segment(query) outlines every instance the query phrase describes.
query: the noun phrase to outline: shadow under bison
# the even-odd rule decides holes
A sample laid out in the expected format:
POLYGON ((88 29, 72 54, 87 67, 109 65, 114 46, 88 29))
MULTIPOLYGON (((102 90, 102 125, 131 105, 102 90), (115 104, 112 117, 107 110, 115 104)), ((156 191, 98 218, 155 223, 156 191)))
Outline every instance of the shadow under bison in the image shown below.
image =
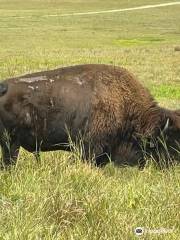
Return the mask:
POLYGON ((174 111, 162 108, 155 102, 149 91, 140 84, 133 75, 123 68, 114 66, 107 65, 89 64, 61 68, 53 70, 34 73, 8 79, 4 81, 0 84, 0 129, 3 164, 5 167, 11 164, 15 164, 17 159, 20 146, 27 150, 38 154, 41 151, 64 150, 71 150, 71 146, 69 143, 69 135, 72 142, 77 145, 81 142, 83 146, 83 158, 88 159, 94 156, 94 160, 97 166, 107 164, 109 157, 119 165, 134 165, 138 164, 142 167, 145 163, 145 156, 152 156, 158 162, 161 154, 167 159, 180 159, 179 147, 180 145, 180 110, 174 111))

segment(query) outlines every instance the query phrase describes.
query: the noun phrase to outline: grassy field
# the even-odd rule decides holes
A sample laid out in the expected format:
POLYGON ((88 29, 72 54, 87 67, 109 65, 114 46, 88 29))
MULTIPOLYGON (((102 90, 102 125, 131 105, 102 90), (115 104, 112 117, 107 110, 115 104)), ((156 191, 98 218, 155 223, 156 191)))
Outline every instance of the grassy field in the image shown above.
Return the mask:
MULTIPOLYGON (((33 239, 93 240, 138 239, 134 232, 134 228, 140 226, 145 228, 146 232, 140 239, 179 239, 180 233, 180 185, 179 181, 180 173, 180 168, 177 166, 169 170, 162 171, 158 170, 151 164, 141 171, 136 168, 118 168, 110 164, 102 170, 80 162, 78 153, 72 154, 61 152, 42 154, 42 165, 37 165, 33 156, 25 151, 21 151, 17 166, 8 171, 0 171, 0 239, 15 240, 33 239), (161 234, 149 232, 154 229, 162 229, 161 234), (163 229, 169 229, 169 233, 162 233, 163 229)), ((125 67, 134 73, 143 84, 150 89, 155 98, 161 105, 172 108, 180 108, 180 51, 174 51, 174 46, 180 46, 180 5, 168 7, 98 15, 55 17, 47 15, 77 12, 95 11, 169 2, 168 0, 134 0, 124 1, 107 0, 101 1, 71 0, 67 1, 59 0, 0 0, 0 79, 35 71, 70 65, 85 63, 104 63, 117 65, 125 67)))

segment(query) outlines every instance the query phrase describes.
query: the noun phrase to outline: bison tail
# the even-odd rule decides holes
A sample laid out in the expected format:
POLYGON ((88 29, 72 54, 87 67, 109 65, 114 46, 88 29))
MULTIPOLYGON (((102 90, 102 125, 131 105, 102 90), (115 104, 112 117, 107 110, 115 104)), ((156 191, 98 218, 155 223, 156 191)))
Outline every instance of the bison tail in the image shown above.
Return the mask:
POLYGON ((2 96, 6 93, 8 89, 8 85, 4 83, 0 83, 0 96, 2 96))

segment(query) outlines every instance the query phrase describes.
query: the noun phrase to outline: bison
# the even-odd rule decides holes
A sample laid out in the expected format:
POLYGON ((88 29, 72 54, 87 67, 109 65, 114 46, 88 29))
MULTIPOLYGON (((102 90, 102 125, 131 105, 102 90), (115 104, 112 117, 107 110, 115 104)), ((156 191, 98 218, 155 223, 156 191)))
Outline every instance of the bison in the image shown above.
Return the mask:
POLYGON ((87 64, 60 68, 58 69, 34 73, 12 78, 5 80, 0 83, 0 134, 1 138, 0 142, 2 150, 3 164, 5 167, 11 164, 15 164, 18 156, 19 148, 22 147, 28 151, 38 154, 41 151, 65 150, 70 151, 72 148, 70 143, 77 144, 81 144, 84 159, 89 159, 90 155, 97 166, 107 164, 109 157, 114 161, 120 165, 144 165, 145 155, 152 156, 159 162, 159 153, 163 153, 168 158, 174 158, 179 159, 180 131, 180 110, 173 111, 160 107, 154 100, 147 89, 142 86, 130 72, 123 68, 115 66, 99 64, 87 64))

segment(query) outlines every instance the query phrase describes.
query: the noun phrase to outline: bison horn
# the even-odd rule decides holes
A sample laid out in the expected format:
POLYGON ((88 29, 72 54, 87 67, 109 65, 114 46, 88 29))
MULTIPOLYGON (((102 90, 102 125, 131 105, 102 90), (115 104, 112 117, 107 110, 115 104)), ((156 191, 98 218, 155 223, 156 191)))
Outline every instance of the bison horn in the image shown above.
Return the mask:
POLYGON ((162 129, 162 133, 166 132, 167 128, 168 130, 169 124, 169 118, 168 118, 165 125, 163 131, 162 129))

